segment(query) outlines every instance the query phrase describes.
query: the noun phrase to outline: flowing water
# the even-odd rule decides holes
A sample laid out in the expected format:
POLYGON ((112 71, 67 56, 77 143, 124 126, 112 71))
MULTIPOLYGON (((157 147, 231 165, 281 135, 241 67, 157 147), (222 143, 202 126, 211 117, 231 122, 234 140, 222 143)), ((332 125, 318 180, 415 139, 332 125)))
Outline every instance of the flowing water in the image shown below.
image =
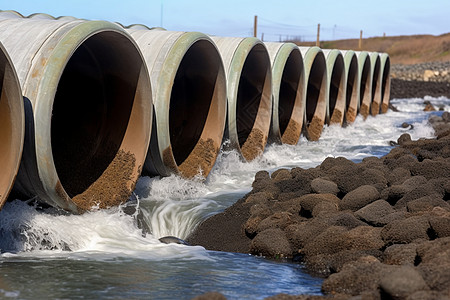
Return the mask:
MULTIPOLYGON (((214 168, 206 181, 182 179, 176 176, 164 178, 141 178, 130 201, 121 207, 105 210, 97 210, 81 215, 72 215, 53 209, 44 209, 22 201, 8 202, 0 213, 0 298, 35 299, 189 299, 209 291, 219 291, 229 299, 259 299, 280 293, 295 294, 320 294, 321 279, 308 276, 301 265, 242 254, 208 251, 201 247, 159 243, 158 238, 169 235, 184 238, 205 218, 223 210, 251 190, 251 185, 256 171, 296 167, 308 168, 318 165, 327 157, 343 156, 357 162, 368 156, 381 156, 390 151, 389 141, 396 140, 404 132, 410 133, 413 139, 432 137, 433 131, 427 123, 429 113, 422 112, 424 99, 398 99, 391 102, 402 112, 390 111, 386 114, 368 118, 364 120, 359 116, 355 123, 344 128, 336 126, 326 127, 318 142, 309 142, 302 137, 298 145, 269 145, 262 157, 250 163, 242 162, 234 151, 221 152, 214 168), (413 129, 402 128, 403 121, 413 124, 413 129)), ((437 107, 443 105, 445 110, 450 111, 450 100, 446 98, 425 98, 437 107)))

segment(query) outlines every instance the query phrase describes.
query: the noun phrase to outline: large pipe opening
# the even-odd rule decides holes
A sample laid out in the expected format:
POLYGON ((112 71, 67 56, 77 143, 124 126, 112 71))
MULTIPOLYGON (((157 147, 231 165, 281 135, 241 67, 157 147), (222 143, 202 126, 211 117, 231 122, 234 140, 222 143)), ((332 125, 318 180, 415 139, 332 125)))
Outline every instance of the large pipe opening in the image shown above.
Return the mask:
POLYGON ((327 82, 326 67, 326 61, 323 53, 319 51, 314 58, 310 68, 307 84, 306 107, 306 135, 308 139, 314 141, 319 139, 325 122, 326 114, 326 94, 327 90, 326 86, 327 82))
POLYGON ((267 141, 267 132, 262 131, 260 126, 269 128, 260 123, 270 122, 270 107, 271 99, 270 60, 268 56, 266 48, 261 44, 256 44, 249 52, 242 68, 237 94, 236 109, 236 127, 238 138, 238 142, 245 160, 252 160, 261 154, 267 141))
POLYGON ((332 71, 330 80, 329 101, 330 124, 342 124, 344 116, 345 104, 345 82, 344 78, 345 74, 345 66, 344 61, 342 55, 338 55, 335 60, 332 71))
POLYGON ((304 78, 303 60, 300 51, 291 51, 284 68, 280 85, 278 109, 279 129, 282 143, 293 144, 297 143, 301 133, 303 120, 303 100, 304 78))
POLYGON ((22 95, 17 77, 13 66, 1 44, 0 47, 0 164, 1 168, 0 175, 0 209, 6 200, 11 189, 18 171, 22 151, 24 134, 24 113, 22 95))
POLYGON ((371 61, 375 63, 373 64, 372 83, 372 90, 371 96, 372 94, 371 103, 371 113, 374 117, 376 115, 380 112, 381 100, 381 65, 380 58, 378 54, 379 53, 374 53, 371 55, 376 55, 375 61, 371 61))
POLYGON ((212 43, 208 40, 197 40, 185 53, 177 70, 171 91, 169 117, 170 141, 173 155, 180 172, 186 177, 192 177, 201 172, 203 176, 207 176, 213 165, 218 152, 224 125, 225 109, 222 109, 226 100, 225 95, 226 88, 223 68, 220 55, 212 43))
POLYGON ((386 113, 388 111, 390 98, 390 59, 388 55, 386 54, 382 54, 386 56, 385 59, 384 65, 382 71, 382 92, 381 90, 382 98, 381 111, 382 113, 386 113))
POLYGON ((346 97, 346 110, 345 121, 348 123, 352 123, 355 119, 357 114, 358 102, 359 101, 358 96, 358 63, 356 55, 352 55, 352 56, 347 69, 347 74, 346 97))
POLYGON ((370 60, 368 56, 363 57, 363 59, 359 58, 360 68, 359 66, 360 76, 360 113, 365 119, 369 115, 371 99, 371 78, 370 73, 371 71, 370 60))
POLYGON ((134 156, 142 156, 146 149, 144 136, 149 135, 143 131, 149 130, 142 124, 149 121, 141 119, 147 116, 141 112, 132 111, 135 104, 142 111, 145 101, 142 97, 149 94, 149 86, 144 86, 148 91, 140 90, 139 83, 143 67, 143 61, 134 44, 124 35, 111 31, 97 33, 85 40, 75 51, 68 61, 59 81, 53 104, 51 124, 51 144, 55 168, 62 186, 69 197, 82 209, 89 209, 94 203, 104 207, 115 205, 128 199, 133 183, 137 176, 136 171, 140 159, 134 156), (124 140, 126 133, 129 137, 124 140))

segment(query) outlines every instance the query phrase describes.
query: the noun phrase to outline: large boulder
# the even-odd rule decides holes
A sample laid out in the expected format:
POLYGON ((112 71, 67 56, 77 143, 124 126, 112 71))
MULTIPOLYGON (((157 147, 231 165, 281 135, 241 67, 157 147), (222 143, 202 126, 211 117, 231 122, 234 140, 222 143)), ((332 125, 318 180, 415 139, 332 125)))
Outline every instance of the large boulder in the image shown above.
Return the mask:
POLYGON ((340 203, 340 208, 343 210, 350 209, 348 210, 356 211, 369 204, 379 199, 380 199, 380 194, 376 188, 370 185, 363 185, 353 190, 346 194, 340 203))

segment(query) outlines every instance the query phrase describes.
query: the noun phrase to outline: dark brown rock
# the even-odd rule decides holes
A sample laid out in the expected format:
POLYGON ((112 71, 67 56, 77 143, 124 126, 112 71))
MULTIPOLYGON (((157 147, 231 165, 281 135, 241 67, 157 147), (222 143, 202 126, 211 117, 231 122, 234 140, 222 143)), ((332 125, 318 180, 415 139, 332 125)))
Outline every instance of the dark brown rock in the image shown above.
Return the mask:
POLYGON ((400 243, 400 244, 409 243, 413 242, 414 240, 421 239, 428 240, 429 238, 428 234, 430 227, 428 220, 425 216, 416 216, 401 220, 396 220, 391 222, 384 227, 381 233, 382 238, 387 244, 391 244, 400 243))
POLYGON ((397 300, 404 299, 411 294, 418 291, 425 291, 429 290, 429 288, 420 274, 414 267, 410 266, 400 266, 387 273, 381 278, 380 283, 381 294, 383 298, 385 297, 391 299, 397 300))
POLYGON ((331 203, 337 207, 340 201, 340 199, 334 195, 332 194, 308 194, 298 198, 298 199, 301 209, 300 214, 303 216, 307 217, 311 217, 312 216, 312 212, 315 206, 320 203, 323 202, 327 202, 331 203))
POLYGON ((418 259, 417 254, 417 244, 413 243, 408 244, 395 244, 386 248, 383 254, 383 263, 393 265, 409 265, 413 266, 419 263, 417 260, 418 259))
POLYGON ((400 145, 402 145, 407 142, 411 142, 412 139, 411 138, 410 134, 406 133, 404 133, 397 139, 397 143, 400 145))
POLYGON ((222 294, 217 292, 208 292, 206 293, 195 297, 191 300, 224 300, 228 299, 222 294))
POLYGON ((250 253, 257 255, 260 255, 272 258, 292 257, 293 250, 283 230, 276 228, 271 228, 258 233, 252 241, 250 247, 250 253))
POLYGON ((311 188, 312 192, 320 194, 330 194, 337 195, 339 191, 337 184, 329 180, 328 180, 321 178, 316 178, 311 181, 311 188))
POLYGON ((385 217, 390 214, 394 212, 393 207, 386 201, 382 200, 378 200, 374 202, 367 205, 360 209, 355 212, 355 216, 359 219, 373 226, 383 226, 387 224, 383 219, 385 217))
POLYGON ((379 199, 380 199, 380 194, 376 188, 372 186, 368 185, 363 185, 353 190, 346 194, 340 203, 340 208, 343 210, 349 209, 350 210, 355 211, 379 199))
POLYGON ((432 211, 434 207, 440 207, 445 208, 450 210, 450 204, 443 200, 441 196, 438 194, 433 194, 431 195, 425 196, 415 200, 413 200, 407 203, 406 207, 407 207, 408 212, 415 213, 419 212, 432 211))

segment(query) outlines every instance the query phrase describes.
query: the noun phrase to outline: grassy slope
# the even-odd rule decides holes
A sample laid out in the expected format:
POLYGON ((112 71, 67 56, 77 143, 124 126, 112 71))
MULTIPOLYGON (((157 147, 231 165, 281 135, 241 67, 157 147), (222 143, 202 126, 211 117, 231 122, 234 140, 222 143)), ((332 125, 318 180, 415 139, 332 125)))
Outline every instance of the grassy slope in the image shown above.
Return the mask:
MULTIPOLYGON (((362 44, 362 50, 371 51, 387 52, 390 55, 391 63, 396 64, 411 64, 435 61, 450 61, 450 32, 439 36, 427 35, 397 36, 378 37, 363 39, 362 44)), ((346 50, 350 49, 357 50, 359 39, 347 39, 349 40, 322 41, 320 46, 325 49, 337 49, 346 50)), ((315 45, 315 42, 294 42, 302 46, 310 46, 315 45)))

